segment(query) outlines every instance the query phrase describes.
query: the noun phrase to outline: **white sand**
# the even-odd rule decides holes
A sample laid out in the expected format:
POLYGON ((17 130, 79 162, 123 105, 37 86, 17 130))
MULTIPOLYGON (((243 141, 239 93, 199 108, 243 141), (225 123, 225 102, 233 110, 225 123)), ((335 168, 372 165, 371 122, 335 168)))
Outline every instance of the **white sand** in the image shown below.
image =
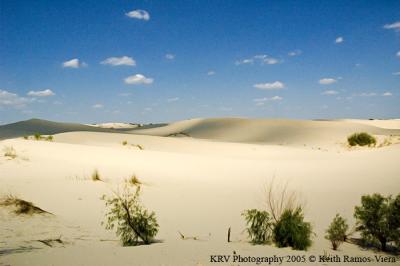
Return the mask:
POLYGON ((359 204, 361 195, 370 193, 397 194, 400 190, 398 158, 400 158, 400 144, 395 144, 380 148, 347 149, 343 144, 347 133, 368 129, 381 136, 400 131, 388 131, 384 128, 345 121, 296 121, 216 119, 212 120, 191 120, 152 130, 167 131, 191 131, 191 136, 198 135, 203 139, 188 137, 177 138, 116 133, 74 132, 56 134, 54 142, 13 139, 1 141, 0 148, 13 145, 18 155, 17 159, 9 160, 0 154, 0 194, 12 194, 34 203, 41 208, 54 214, 50 216, 21 217, 10 213, 8 209, 0 207, 0 263, 14 265, 239 265, 210 263, 210 254, 231 255, 234 250, 239 254, 257 256, 298 254, 321 255, 326 251, 331 254, 367 256, 375 256, 374 252, 345 242, 338 251, 333 251, 328 241, 324 239, 324 232, 336 213, 340 213, 353 225, 354 206, 359 204), (265 208, 264 185, 269 184, 274 175, 277 182, 289 182, 290 188, 298 192, 305 203, 305 218, 312 223, 314 232, 313 245, 307 252, 294 251, 289 248, 279 249, 272 246, 252 246, 247 242, 244 221, 240 214, 243 210, 251 208, 265 208), (148 246, 122 247, 114 233, 106 230, 100 224, 104 217, 105 207, 101 197, 132 174, 136 174, 145 184, 143 191, 143 203, 151 210, 156 212, 161 229, 156 238, 162 242, 148 246), (60 237, 65 243, 51 248, 35 240, 60 237), (94 182, 89 179, 94 169, 98 170, 104 182, 94 182), (197 236, 200 240, 181 240, 178 231, 188 236, 197 236), (232 228, 232 243, 226 243, 227 229, 232 228), (264 137, 267 127, 273 125, 273 134, 264 137), (131 144, 140 144, 145 150, 139 149, 131 144), (125 140, 129 143, 125 146, 120 143, 125 140), (285 139, 290 139, 290 143, 285 144, 285 139))

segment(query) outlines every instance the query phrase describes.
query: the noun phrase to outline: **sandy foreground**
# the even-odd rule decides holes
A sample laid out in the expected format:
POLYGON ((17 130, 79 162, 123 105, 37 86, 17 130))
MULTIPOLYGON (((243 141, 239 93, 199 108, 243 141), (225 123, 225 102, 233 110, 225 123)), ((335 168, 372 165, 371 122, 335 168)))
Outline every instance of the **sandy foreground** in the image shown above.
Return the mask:
MULTIPOLYGON (((147 129, 123 127, 123 131, 98 132, 80 131, 59 133, 55 129, 54 142, 25 140, 20 133, 40 131, 40 128, 27 128, 19 123, 14 132, 12 126, 6 128, 7 136, 14 134, 16 138, 0 140, 0 149, 11 145, 18 154, 14 160, 0 154, 0 196, 11 194, 28 201, 54 215, 14 215, 8 208, 0 207, 0 265, 256 265, 256 263, 237 262, 221 263, 211 262, 211 255, 235 255, 262 257, 297 255, 318 256, 327 253, 331 255, 371 257, 374 262, 361 264, 377 265, 375 256, 390 256, 384 253, 364 249, 354 244, 344 243, 337 252, 332 250, 329 241, 324 239, 325 231, 336 213, 340 213, 353 226, 355 222, 353 216, 354 206, 359 205, 361 196, 370 193, 397 194, 400 190, 400 125, 398 120, 376 121, 352 120, 318 121, 221 119, 195 119, 147 129), (313 224, 313 245, 307 252, 276 248, 272 245, 254 246, 248 243, 242 211, 251 208, 266 208, 265 186, 273 179, 279 184, 288 183, 291 190, 296 191, 305 207, 305 219, 313 224), (122 247, 114 232, 105 230, 101 224, 106 210, 102 195, 107 195, 133 173, 144 183, 142 198, 145 206, 156 213, 160 229, 156 243, 146 246, 122 247), (360 131, 366 131, 377 136, 382 147, 349 149, 345 144, 347 134, 360 131), (61 237, 62 242, 48 246, 37 240, 61 237), (103 181, 94 182, 89 178, 96 168, 103 181), (228 227, 232 228, 231 243, 226 242, 228 227), (197 239, 182 240, 178 232, 197 239)), ((310 265, 328 265, 317 261, 310 265)), ((31 120, 29 127, 35 127, 31 120)))

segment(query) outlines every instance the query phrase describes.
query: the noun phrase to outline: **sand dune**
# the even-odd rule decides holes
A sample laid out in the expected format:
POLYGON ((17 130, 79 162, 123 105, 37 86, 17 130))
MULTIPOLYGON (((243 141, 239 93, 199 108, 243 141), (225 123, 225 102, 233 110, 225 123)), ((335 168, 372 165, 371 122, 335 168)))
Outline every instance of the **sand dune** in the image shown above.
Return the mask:
POLYGON ((0 140, 3 139, 20 137, 28 135, 32 135, 37 133, 45 135, 57 134, 62 132, 83 131, 106 132, 112 132, 112 130, 110 129, 99 128, 81 124, 73 123, 63 123, 44 120, 38 119, 29 119, 31 120, 22 121, 6 125, 0 126, 0 140))
POLYGON ((400 135, 400 129, 397 120, 383 121, 347 120, 316 121, 302 120, 278 120, 256 119, 226 118, 216 118, 212 119, 194 119, 181 121, 169 124, 151 125, 132 128, 128 126, 130 124, 112 123, 100 124, 96 126, 91 126, 79 124, 63 123, 54 122, 43 120, 33 119, 12 124, 0 126, 0 139, 12 138, 36 133, 45 134, 55 134, 65 132, 79 131, 94 132, 115 132, 138 135, 166 136, 179 137, 187 137, 228 142, 259 143, 269 144, 302 146, 305 145, 320 145, 324 146, 331 145, 336 143, 345 142, 347 136, 355 132, 366 132, 376 135, 400 135))
POLYGON ((345 149, 339 144, 324 144, 345 141, 348 134, 358 130, 380 135, 398 134, 398 130, 392 130, 345 121, 314 121, 215 119, 193 119, 155 128, 124 131, 94 132, 75 124, 69 128, 64 124, 35 121, 12 124, 7 128, 15 133, 40 131, 54 134, 54 142, 27 140, 19 138, 0 141, 0 149, 12 145, 18 157, 11 159, 0 154, 0 195, 13 194, 55 215, 24 217, 15 215, 0 206, 0 261, 12 265, 216 265, 209 260, 212 254, 231 255, 233 251, 243 255, 261 256, 270 255, 322 255, 326 251, 333 255, 374 256, 374 252, 349 243, 342 244, 339 251, 332 251, 329 243, 324 237, 327 226, 338 211, 353 226, 355 222, 353 216, 354 206, 359 204, 361 195, 369 193, 395 194, 400 192, 398 159, 400 155, 400 144, 395 144, 379 148, 345 149), (241 211, 251 208, 265 208, 264 186, 273 180, 282 183, 289 182, 290 189, 297 192, 301 201, 305 203, 305 219, 311 222, 315 234, 312 247, 307 252, 276 248, 272 245, 254 246, 248 243, 241 211), (159 242, 148 246, 122 247, 114 232, 105 230, 101 223, 104 219, 105 203, 100 199, 103 194, 108 194, 134 173, 143 183, 143 202, 147 208, 155 211, 160 225, 159 242), (60 238, 62 242, 50 247, 37 240, 60 238), (98 170, 103 182, 94 182, 89 178, 94 169, 98 170), (190 137, 162 137, 175 131, 188 133, 190 137), (196 236, 198 240, 181 240, 178 231, 188 236, 196 236), (232 243, 225 242, 228 227, 232 228, 232 243), (325 145, 326 149, 314 149, 313 143, 325 145), (302 146, 305 141, 311 145, 302 146), (138 143, 143 149, 136 148, 138 143))
POLYGON ((355 132, 366 132, 377 135, 400 135, 400 129, 389 129, 348 121, 319 121, 297 120, 278 120, 256 119, 224 118, 217 118, 213 119, 195 119, 177 122, 161 127, 150 129, 138 129, 130 131, 130 133, 160 136, 167 136, 176 134, 178 136, 189 136, 195 138, 208 139, 222 141, 253 143, 260 143, 286 145, 327 145, 345 141, 348 136, 355 132))

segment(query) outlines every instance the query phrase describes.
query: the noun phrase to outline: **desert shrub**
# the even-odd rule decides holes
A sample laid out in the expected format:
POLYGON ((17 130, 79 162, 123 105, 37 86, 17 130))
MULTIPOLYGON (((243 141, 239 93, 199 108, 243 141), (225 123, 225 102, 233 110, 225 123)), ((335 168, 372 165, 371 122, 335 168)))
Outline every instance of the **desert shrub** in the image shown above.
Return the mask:
POLYGON ((242 214, 245 218, 247 226, 247 232, 253 244, 264 244, 270 242, 272 233, 272 228, 273 224, 270 217, 269 213, 265 211, 261 211, 256 209, 251 209, 243 212, 242 214))
POLYGON ((361 232, 361 235, 365 243, 372 244, 379 243, 381 250, 386 251, 387 249, 387 243, 391 241, 399 242, 400 238, 400 194, 393 200, 391 196, 387 197, 374 193, 376 194, 362 196, 361 201, 361 206, 356 206, 355 209, 354 216, 357 220, 357 230, 361 232))
POLYGON ((14 210, 15 214, 25 214, 29 215, 36 214, 42 214, 49 213, 36 206, 31 202, 30 202, 23 200, 11 195, 5 197, 0 200, 0 205, 5 206, 9 206, 14 207, 14 210))
POLYGON ((275 222, 278 222, 282 214, 285 210, 292 209, 299 205, 298 200, 298 196, 294 191, 290 191, 288 187, 288 183, 280 184, 276 184, 274 178, 273 178, 269 184, 265 187, 266 197, 266 204, 269 211, 271 215, 275 222))
POLYGON ((282 214, 279 220, 275 225, 273 232, 274 241, 278 247, 287 247, 289 246, 297 250, 306 250, 311 244, 311 239, 312 229, 310 223, 304 221, 304 219, 301 206, 294 209, 286 209, 282 214))
POLYGON ((27 140, 29 139, 29 136, 23 136, 24 139, 27 140))
POLYGON ((125 139, 122 143, 123 146, 124 144, 124 146, 128 144, 128 143, 125 139))
POLYGON ((136 186, 141 186, 142 184, 142 183, 138 178, 136 175, 132 175, 131 178, 128 179, 128 183, 131 185, 136 186))
POLYGON ((348 225, 345 219, 343 218, 338 214, 336 214, 336 215, 326 232, 327 234, 325 238, 331 241, 332 246, 333 250, 337 250, 340 244, 346 240, 347 232, 349 226, 348 225))
POLYGON ((95 169, 92 174, 91 177, 92 181, 101 181, 101 178, 99 173, 97 169, 95 169))
POLYGON ((111 230, 116 227, 116 233, 120 238, 124 246, 137 245, 141 243, 150 244, 158 232, 159 226, 154 212, 150 212, 141 205, 140 198, 141 185, 134 186, 134 192, 132 187, 127 181, 124 185, 123 192, 120 194, 115 192, 113 197, 102 197, 106 201, 106 205, 109 209, 106 215, 106 220, 105 225, 106 229, 111 230))
POLYGON ((34 139, 37 140, 41 140, 42 138, 41 134, 37 133, 35 134, 34 135, 34 139))
POLYGON ((9 158, 11 159, 15 159, 17 156, 16 150, 11 146, 5 146, 3 149, 4 152, 4 156, 9 158))
POLYGON ((361 133, 355 133, 348 137, 348 143, 350 146, 354 146, 358 145, 360 146, 364 146, 369 145, 367 146, 375 145, 376 143, 376 138, 367 133, 363 132, 361 133))
POLYGON ((52 135, 48 135, 50 136, 47 136, 46 140, 49 141, 53 141, 53 139, 54 139, 52 135))

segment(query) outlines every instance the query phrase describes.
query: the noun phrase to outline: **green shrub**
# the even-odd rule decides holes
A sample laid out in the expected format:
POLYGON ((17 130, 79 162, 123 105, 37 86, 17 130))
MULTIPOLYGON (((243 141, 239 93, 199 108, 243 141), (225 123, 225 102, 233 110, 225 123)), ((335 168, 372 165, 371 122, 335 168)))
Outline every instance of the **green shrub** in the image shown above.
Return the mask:
POLYGON ((124 146, 128 144, 128 143, 125 139, 122 143, 123 146, 124 144, 124 146))
POLYGON ((53 139, 54 139, 52 135, 48 135, 50 136, 47 136, 46 140, 49 141, 53 141, 53 139))
POLYGON ((363 132, 364 133, 355 133, 348 137, 348 144, 351 146, 355 146, 357 145, 362 146, 369 145, 367 146, 375 145, 376 143, 376 138, 367 133, 363 132))
POLYGON ((354 216, 357 220, 357 230, 361 232, 361 235, 365 243, 372 244, 379 243, 381 250, 386 251, 387 249, 387 243, 391 241, 399 242, 400 238, 400 193, 394 200, 391 196, 387 197, 374 193, 376 194, 362 196, 361 201, 361 206, 356 206, 355 209, 354 216))
POLYGON ((255 209, 251 209, 243 212, 242 214, 245 218, 247 226, 247 232, 253 244, 264 244, 270 242, 271 238, 272 228, 273 224, 270 217, 268 212, 255 209))
POLYGON ((328 233, 325 237, 325 238, 331 241, 332 246, 333 250, 337 250, 340 244, 346 240, 347 232, 349 226, 348 225, 345 219, 343 218, 338 214, 336 214, 336 215, 326 232, 328 233))
POLYGON ((41 134, 37 133, 35 134, 34 135, 34 139, 37 140, 41 140, 42 138, 41 134))
POLYGON ((287 247, 289 246, 297 250, 306 250, 311 244, 311 238, 312 228, 309 222, 304 222, 304 219, 301 206, 294 209, 286 209, 282 214, 280 218, 275 225, 273 232, 274 236, 274 241, 278 247, 287 247))
POLYGON ((120 238, 124 246, 138 245, 139 243, 150 244, 158 232, 159 226, 154 212, 150 212, 141 205, 140 198, 141 185, 134 185, 135 191, 132 191, 132 184, 125 182, 122 194, 114 193, 114 196, 109 198, 103 197, 109 210, 106 214, 106 229, 111 230, 116 227, 116 233, 120 238))

